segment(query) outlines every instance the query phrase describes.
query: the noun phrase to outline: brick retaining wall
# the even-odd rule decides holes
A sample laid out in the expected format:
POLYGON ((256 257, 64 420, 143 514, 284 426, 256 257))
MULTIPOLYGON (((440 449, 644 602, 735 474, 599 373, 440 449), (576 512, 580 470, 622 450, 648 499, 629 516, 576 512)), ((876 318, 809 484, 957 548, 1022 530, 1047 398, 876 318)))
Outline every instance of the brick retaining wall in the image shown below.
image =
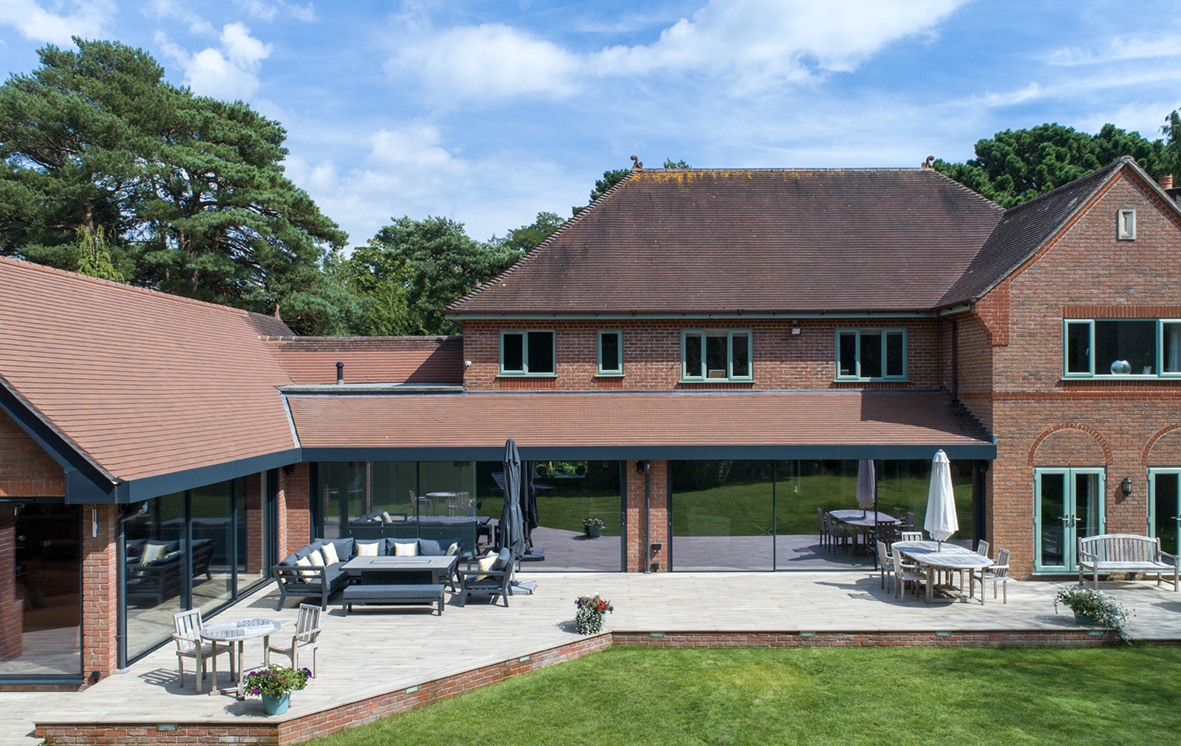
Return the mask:
MULTIPOLYGON (((141 722, 37 723, 35 735, 49 744, 176 744, 209 743, 297 744, 465 693, 592 652, 604 650, 615 644, 657 647, 799 648, 810 647, 1095 647, 1120 644, 1113 633, 1071 628, 1056 630, 1027 630, 932 632, 897 631, 869 632, 614 632, 583 638, 519 658, 514 658, 332 708, 286 721, 241 723, 231 721, 192 723, 147 724, 141 722)), ((1153 645, 1181 645, 1181 639, 1149 642, 1153 645)))

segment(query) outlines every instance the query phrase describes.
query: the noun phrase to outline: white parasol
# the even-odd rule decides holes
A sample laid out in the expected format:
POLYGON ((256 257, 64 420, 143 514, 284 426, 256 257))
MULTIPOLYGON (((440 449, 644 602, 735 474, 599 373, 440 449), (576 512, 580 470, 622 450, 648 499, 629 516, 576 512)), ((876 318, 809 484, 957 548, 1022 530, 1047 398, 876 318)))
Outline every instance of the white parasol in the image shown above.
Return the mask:
POLYGON ((933 459, 928 501, 924 527, 933 539, 941 544, 959 529, 951 477, 950 463, 944 451, 938 450, 933 459))

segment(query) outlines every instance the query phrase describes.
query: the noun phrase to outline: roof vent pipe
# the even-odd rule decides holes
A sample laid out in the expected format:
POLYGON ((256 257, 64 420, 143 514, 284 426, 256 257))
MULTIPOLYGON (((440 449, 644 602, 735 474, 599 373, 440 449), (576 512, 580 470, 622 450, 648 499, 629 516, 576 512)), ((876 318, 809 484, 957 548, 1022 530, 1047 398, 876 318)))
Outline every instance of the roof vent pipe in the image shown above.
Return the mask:
POLYGON ((343 375, 344 363, 339 361, 336 364, 336 370, 337 376, 336 381, 337 385, 342 385, 344 382, 344 373, 343 375))

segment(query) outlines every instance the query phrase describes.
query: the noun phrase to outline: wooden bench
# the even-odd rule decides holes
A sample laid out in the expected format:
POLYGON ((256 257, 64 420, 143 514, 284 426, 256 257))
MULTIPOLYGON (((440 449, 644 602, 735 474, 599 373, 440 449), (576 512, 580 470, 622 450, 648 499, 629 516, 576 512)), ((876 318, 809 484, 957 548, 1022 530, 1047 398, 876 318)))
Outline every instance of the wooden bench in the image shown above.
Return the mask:
POLYGON ((1171 573, 1175 592, 1179 589, 1179 574, 1178 557, 1161 551, 1159 538, 1124 534, 1105 534, 1078 539, 1079 584, 1084 585, 1084 573, 1090 573, 1093 579, 1094 589, 1098 589, 1099 574, 1136 573, 1155 574, 1159 587, 1163 573, 1171 573))
POLYGON ((342 596, 342 608, 346 617, 353 604, 412 605, 410 604, 436 604, 439 615, 443 614, 444 602, 444 584, 356 584, 345 587, 342 596))

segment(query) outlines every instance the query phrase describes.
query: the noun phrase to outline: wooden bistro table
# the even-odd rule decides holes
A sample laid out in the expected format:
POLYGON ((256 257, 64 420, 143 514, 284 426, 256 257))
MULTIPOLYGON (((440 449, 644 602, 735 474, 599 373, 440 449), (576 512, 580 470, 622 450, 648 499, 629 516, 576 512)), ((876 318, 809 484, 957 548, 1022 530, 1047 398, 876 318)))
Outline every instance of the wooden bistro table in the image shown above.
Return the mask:
MULTIPOLYGON (((933 541, 916 541, 902 542, 893 542, 893 547, 897 547, 902 555, 926 568, 926 602, 930 602, 933 596, 935 571, 942 570, 969 571, 969 598, 974 597, 974 572, 994 565, 993 560, 961 546, 944 542, 940 545, 933 541)), ((982 583, 981 604, 984 605, 983 581, 982 583)))
MULTIPOLYGON (((204 626, 199 633, 202 639, 222 643, 237 643, 237 672, 232 674, 234 686, 228 689, 218 690, 214 681, 210 693, 233 693, 240 700, 244 696, 241 687, 243 664, 243 647, 245 639, 261 637, 264 639, 264 651, 269 642, 269 635, 281 630, 281 623, 272 619, 253 618, 220 623, 204 626)), ((196 662, 197 680, 197 692, 201 694, 202 686, 201 672, 203 667, 201 647, 199 644, 196 662)))

